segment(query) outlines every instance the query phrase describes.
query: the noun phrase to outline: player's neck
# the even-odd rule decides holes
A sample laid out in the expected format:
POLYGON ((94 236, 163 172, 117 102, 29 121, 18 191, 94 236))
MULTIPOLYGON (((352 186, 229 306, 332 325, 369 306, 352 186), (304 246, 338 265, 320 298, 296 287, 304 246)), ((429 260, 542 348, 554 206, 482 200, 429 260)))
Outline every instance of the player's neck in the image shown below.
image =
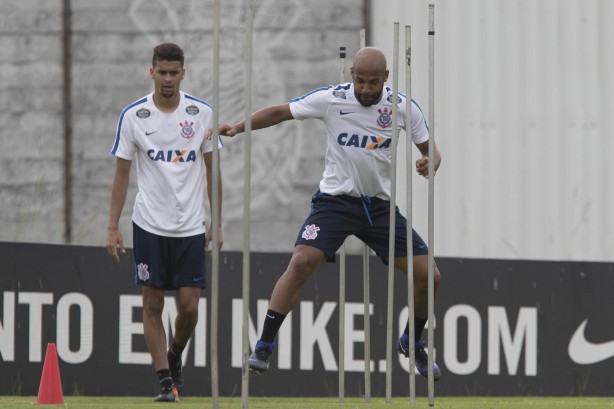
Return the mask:
POLYGON ((174 94, 171 98, 166 98, 162 96, 155 92, 154 91, 153 97, 153 101, 155 106, 159 110, 166 113, 171 113, 175 111, 179 104, 180 100, 180 93, 178 92, 174 94))

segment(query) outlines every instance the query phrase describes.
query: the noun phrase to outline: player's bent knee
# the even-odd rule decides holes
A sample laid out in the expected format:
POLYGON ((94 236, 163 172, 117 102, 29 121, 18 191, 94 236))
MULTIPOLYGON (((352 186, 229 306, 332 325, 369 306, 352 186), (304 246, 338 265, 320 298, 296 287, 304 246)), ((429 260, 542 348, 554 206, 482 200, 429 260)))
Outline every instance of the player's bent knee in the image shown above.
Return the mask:
POLYGON ((293 255, 289 266, 288 271, 298 274, 304 275, 305 274, 310 275, 324 259, 324 256, 321 250, 305 246, 297 249, 293 255))

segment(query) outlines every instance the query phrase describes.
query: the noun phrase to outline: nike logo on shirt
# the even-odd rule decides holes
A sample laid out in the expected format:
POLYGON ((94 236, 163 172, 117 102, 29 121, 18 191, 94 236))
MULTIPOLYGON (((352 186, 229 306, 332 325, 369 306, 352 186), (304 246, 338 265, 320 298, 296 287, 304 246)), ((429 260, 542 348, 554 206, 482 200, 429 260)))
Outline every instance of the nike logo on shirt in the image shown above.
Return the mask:
POLYGON ((587 340, 585 336, 585 328, 589 319, 585 319, 573 334, 569 343, 568 352, 570 357, 575 363, 582 364, 592 364, 606 360, 614 356, 614 340, 601 343, 593 343, 587 340))
POLYGON ((354 113, 355 112, 345 112, 342 110, 339 111, 340 115, 346 115, 354 113))
POLYGON ((152 132, 145 131, 145 135, 148 136, 153 134, 157 132, 157 129, 156 131, 152 131, 152 132))

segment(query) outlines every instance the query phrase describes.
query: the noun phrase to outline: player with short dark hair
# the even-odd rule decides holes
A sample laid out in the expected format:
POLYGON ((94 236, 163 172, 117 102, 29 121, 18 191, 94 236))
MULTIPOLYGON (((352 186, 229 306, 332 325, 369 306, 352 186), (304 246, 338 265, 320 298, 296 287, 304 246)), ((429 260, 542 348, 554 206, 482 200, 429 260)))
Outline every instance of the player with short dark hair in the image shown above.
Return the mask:
MULTIPOLYGON (((289 265, 274 287, 260 340, 248 360, 250 369, 261 373, 269 368, 269 358, 275 347, 275 338, 284 319, 297 302, 302 286, 323 261, 335 262, 335 253, 349 235, 354 235, 364 242, 387 263, 389 244, 390 189, 393 91, 384 85, 389 75, 384 54, 378 48, 366 47, 356 53, 351 70, 352 82, 317 89, 290 102, 261 109, 251 115, 252 129, 261 129, 292 119, 318 118, 324 122, 327 132, 327 147, 323 177, 311 202, 312 209, 299 232, 289 265)), ((421 339, 428 315, 428 248, 417 233, 413 231, 413 255, 415 290, 415 323, 416 367, 423 376, 428 377, 428 357, 421 339)), ((397 127, 403 128, 422 154, 416 162, 416 171, 428 179, 428 156, 429 140, 428 127, 419 106, 412 100, 410 113, 406 112, 405 95, 399 94, 397 127), (406 116, 411 116, 411 129, 406 129, 406 116)), ((407 253, 406 220, 396 208, 396 222, 395 267, 407 273, 407 253)), ((219 124, 219 135, 232 136, 244 131, 244 121, 234 125, 219 124)), ((408 325, 396 344, 399 353, 409 356, 408 325)), ((437 292, 441 275, 435 266, 434 275, 434 287, 437 292)), ((440 167, 441 154, 435 146, 435 171, 440 167)), ((435 381, 442 375, 436 363, 433 368, 435 381)))
POLYGON ((155 67, 157 62, 165 60, 168 61, 176 61, 180 62, 182 69, 184 65, 184 54, 182 49, 177 45, 173 43, 163 43, 156 46, 153 50, 152 63, 152 67, 155 67))
MULTIPOLYGON (((143 321, 144 335, 161 387, 161 392, 155 401, 178 401, 184 383, 181 356, 197 324, 200 294, 205 286, 205 255, 215 227, 219 230, 219 248, 223 244, 220 215, 220 226, 205 226, 204 185, 206 181, 209 204, 212 210, 212 156, 213 144, 211 140, 213 111, 209 104, 180 90, 180 85, 185 75, 183 50, 175 44, 165 43, 155 47, 150 75, 154 85, 154 91, 126 107, 120 115, 114 144, 111 152, 116 158, 116 167, 111 196, 107 242, 107 252, 119 262, 118 250, 125 252, 124 242, 118 226, 126 198, 132 161, 136 158, 138 189, 132 215, 136 283, 141 285, 143 302, 143 321), (161 317, 164 306, 164 290, 174 290, 177 310, 172 343, 167 351, 167 340, 161 317)), ((218 181, 219 207, 221 213, 221 174, 218 181)), ((218 137, 216 141, 221 148, 221 142, 218 137)))

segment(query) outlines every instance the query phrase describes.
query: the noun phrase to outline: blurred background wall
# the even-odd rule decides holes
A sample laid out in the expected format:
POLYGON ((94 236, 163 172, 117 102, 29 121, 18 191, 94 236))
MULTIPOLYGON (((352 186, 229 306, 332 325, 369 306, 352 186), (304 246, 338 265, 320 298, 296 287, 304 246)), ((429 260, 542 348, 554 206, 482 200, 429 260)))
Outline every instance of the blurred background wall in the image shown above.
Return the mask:
MULTIPOLYGON (((613 261, 614 257, 614 218, 609 210, 614 207, 613 120, 614 26, 614 3, 607 0, 468 0, 461 2, 435 1, 435 137, 445 157, 436 181, 435 250, 437 256, 517 259, 613 261)), ((114 160, 110 153, 120 109, 151 91, 149 71, 152 47, 165 40, 179 43, 187 53, 184 90, 212 103, 212 0, 143 0, 69 1, 3 0, 0 5, 0 141, 0 240, 104 246, 114 160), (70 16, 69 55, 64 55, 64 16, 70 16)), ((320 86, 339 83, 338 46, 346 46, 350 59, 359 46, 359 29, 367 28, 367 44, 383 48, 391 65, 393 21, 412 26, 412 94, 430 119, 428 87, 428 1, 310 0, 254 1, 254 109, 290 100, 320 86)), ((289 252, 322 173, 325 137, 318 120, 295 121, 253 133, 251 250, 267 252, 289 252)), ((223 0, 222 5, 219 121, 235 122, 244 116, 244 12, 241 0, 223 0)), ((243 165, 242 138, 226 139, 221 155, 224 189, 223 218, 226 250, 242 249, 243 165)), ((426 212, 427 181, 414 176, 414 219, 417 230, 427 239, 426 212)), ((137 180, 132 174, 131 187, 120 225, 127 242, 131 246, 131 211, 137 180)), ((404 171, 399 172, 399 205, 405 210, 404 171)), ((359 252, 358 243, 349 241, 349 252, 359 252)), ((401 65, 399 85, 404 93, 404 69, 401 65)))

